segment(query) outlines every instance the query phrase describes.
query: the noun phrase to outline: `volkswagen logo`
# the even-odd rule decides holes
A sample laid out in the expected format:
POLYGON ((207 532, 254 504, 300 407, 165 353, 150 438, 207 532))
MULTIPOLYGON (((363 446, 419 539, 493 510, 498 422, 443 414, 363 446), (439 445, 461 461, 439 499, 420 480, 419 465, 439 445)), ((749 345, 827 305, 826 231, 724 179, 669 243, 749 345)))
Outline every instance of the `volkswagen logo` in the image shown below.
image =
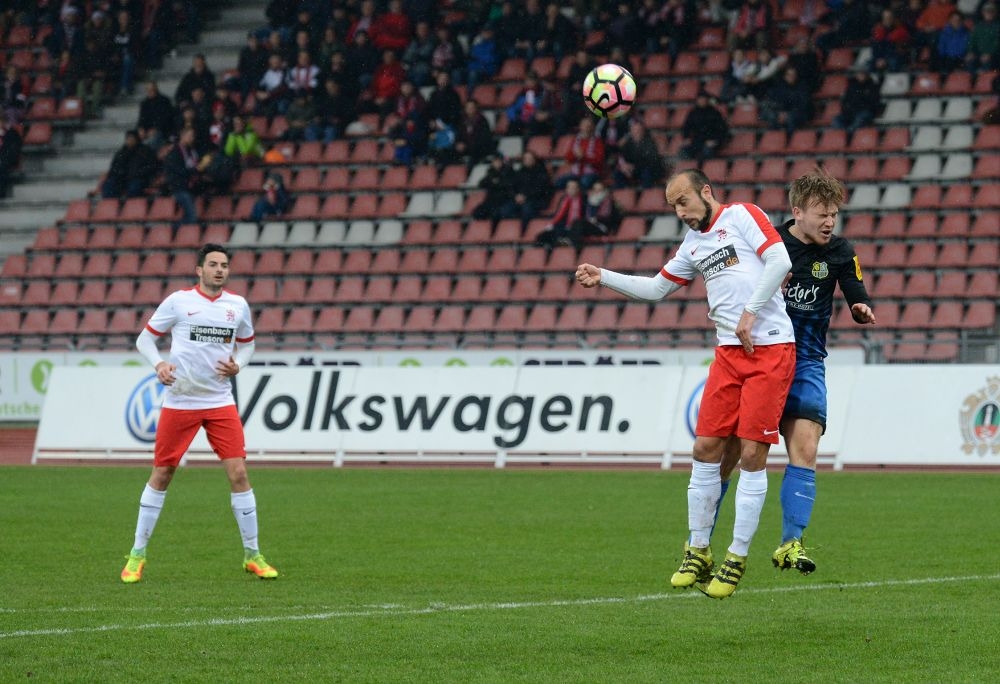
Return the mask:
POLYGON ((159 380, 154 372, 139 382, 133 390, 127 402, 125 413, 125 423, 130 434, 140 442, 149 443, 154 443, 159 414, 166 388, 159 380))
POLYGON ((696 427, 700 404, 707 378, 697 385, 692 392, 688 400, 686 407, 686 423, 689 433, 692 438, 696 437, 696 427))

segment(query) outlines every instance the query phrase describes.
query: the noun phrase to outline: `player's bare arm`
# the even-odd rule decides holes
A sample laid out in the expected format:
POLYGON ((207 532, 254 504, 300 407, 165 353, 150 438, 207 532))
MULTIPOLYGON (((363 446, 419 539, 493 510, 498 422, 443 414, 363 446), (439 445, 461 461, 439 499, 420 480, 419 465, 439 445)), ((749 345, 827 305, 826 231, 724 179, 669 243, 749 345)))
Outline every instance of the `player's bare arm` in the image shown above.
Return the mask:
POLYGON ((585 263, 578 266, 575 276, 577 281, 586 288, 592 288, 599 285, 601 281, 601 268, 585 263))
POLYGON ((852 316, 855 321, 860 324, 870 324, 874 325, 876 321, 875 315, 870 306, 864 303, 856 303, 851 308, 852 316))

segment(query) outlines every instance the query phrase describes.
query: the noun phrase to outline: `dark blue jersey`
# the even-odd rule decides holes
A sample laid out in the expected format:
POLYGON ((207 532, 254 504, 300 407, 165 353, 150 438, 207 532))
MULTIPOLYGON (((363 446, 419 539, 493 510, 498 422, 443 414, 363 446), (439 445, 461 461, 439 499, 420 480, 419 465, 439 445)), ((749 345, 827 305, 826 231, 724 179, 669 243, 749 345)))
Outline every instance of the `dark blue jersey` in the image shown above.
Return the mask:
POLYGON ((834 235, 829 243, 824 246, 802 242, 789 232, 795 221, 788 221, 777 230, 785 243, 792 264, 791 275, 784 292, 787 312, 792 321, 795 333, 797 354, 798 358, 822 360, 827 356, 826 341, 833 310, 835 287, 838 283, 849 306, 858 303, 872 304, 863 281, 861 266, 851 244, 844 238, 834 235))

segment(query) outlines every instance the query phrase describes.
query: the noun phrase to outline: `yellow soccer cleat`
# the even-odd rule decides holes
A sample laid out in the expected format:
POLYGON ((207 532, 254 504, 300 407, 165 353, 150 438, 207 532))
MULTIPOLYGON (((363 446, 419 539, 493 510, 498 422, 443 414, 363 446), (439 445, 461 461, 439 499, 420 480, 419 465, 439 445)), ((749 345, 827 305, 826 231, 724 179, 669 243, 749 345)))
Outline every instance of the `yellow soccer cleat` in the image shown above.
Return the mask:
POLYGON ((774 566, 782 570, 794 568, 804 575, 807 575, 816 570, 816 563, 806 555, 806 551, 799 539, 792 539, 779 547, 774 553, 772 557, 772 562, 774 566))
POLYGON ((270 579, 278 577, 278 571, 267 562, 261 553, 258 552, 244 560, 243 566, 246 571, 254 574, 258 577, 266 579, 270 579))
POLYGON ((723 599, 732 595, 735 591, 746 569, 746 557, 727 552, 726 558, 721 567, 703 591, 710 598, 723 599))
POLYGON ((135 583, 141 580, 145 562, 145 555, 130 554, 127 559, 127 563, 121 572, 121 581, 125 583, 135 583))
POLYGON ((692 547, 686 542, 685 547, 685 555, 679 570, 671 576, 671 585, 675 588, 688 588, 699 582, 708 582, 712 576, 713 562, 711 548, 707 547, 702 548, 692 547))

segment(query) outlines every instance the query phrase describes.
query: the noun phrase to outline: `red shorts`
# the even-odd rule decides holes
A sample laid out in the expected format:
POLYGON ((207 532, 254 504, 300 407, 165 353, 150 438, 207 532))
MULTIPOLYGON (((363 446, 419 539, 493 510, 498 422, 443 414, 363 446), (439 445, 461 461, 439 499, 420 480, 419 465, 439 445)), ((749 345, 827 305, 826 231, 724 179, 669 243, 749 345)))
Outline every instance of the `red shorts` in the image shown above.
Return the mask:
POLYGON ((154 466, 177 466, 189 447, 200 427, 204 426, 209 443, 220 459, 237 458, 244 458, 246 454, 243 428, 235 405, 208 409, 183 409, 161 408, 157 426, 154 455, 154 466))
POLYGON ((773 345, 755 346, 753 354, 747 356, 742 346, 730 345, 717 347, 704 389, 697 420, 696 435, 706 437, 727 437, 733 435, 758 442, 773 444, 778 443, 779 423, 795 371, 795 346, 793 342, 773 345))

